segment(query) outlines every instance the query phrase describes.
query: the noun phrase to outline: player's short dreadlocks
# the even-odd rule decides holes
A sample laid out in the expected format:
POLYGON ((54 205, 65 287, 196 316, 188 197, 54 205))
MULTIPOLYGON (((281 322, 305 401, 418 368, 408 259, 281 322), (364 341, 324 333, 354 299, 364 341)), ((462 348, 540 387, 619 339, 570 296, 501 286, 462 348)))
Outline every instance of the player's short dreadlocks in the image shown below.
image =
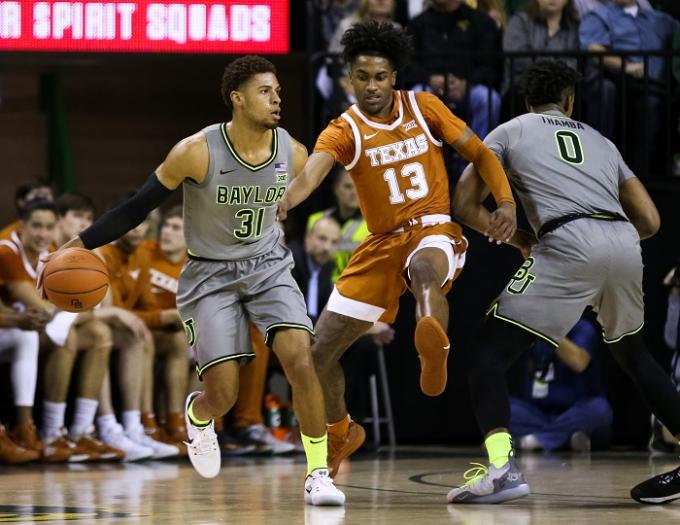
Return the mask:
POLYGON ((225 104, 231 109, 232 105, 230 95, 232 91, 238 90, 241 85, 257 73, 271 73, 276 74, 276 67, 268 60, 262 57, 254 55, 248 55, 237 59, 232 62, 225 68, 222 79, 221 92, 225 104))
POLYGON ((560 60, 539 59, 524 71, 520 79, 520 86, 530 106, 538 106, 552 103, 556 104, 560 103, 565 89, 572 88, 581 80, 581 75, 575 70, 560 60))
POLYGON ((402 29, 397 28, 389 22, 381 23, 374 21, 365 22, 351 27, 344 33, 340 43, 344 46, 343 57, 345 63, 351 65, 359 55, 366 55, 383 57, 390 61, 395 70, 399 70, 406 64, 412 50, 411 37, 402 29))

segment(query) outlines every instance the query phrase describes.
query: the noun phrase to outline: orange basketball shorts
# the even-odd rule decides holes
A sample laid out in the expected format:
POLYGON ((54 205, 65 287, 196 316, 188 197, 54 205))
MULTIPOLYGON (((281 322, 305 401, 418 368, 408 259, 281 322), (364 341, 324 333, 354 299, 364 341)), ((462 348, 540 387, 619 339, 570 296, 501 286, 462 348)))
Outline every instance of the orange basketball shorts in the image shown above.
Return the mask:
POLYGON ((375 234, 368 237, 354 252, 347 266, 339 278, 328 302, 327 309, 333 312, 369 322, 381 321, 390 323, 395 320, 399 304, 399 298, 408 288, 408 266, 413 256, 419 251, 425 248, 437 248, 446 252, 449 262, 449 272, 442 285, 448 292, 453 281, 463 268, 467 243, 460 226, 453 221, 429 226, 419 226, 400 233, 375 234))

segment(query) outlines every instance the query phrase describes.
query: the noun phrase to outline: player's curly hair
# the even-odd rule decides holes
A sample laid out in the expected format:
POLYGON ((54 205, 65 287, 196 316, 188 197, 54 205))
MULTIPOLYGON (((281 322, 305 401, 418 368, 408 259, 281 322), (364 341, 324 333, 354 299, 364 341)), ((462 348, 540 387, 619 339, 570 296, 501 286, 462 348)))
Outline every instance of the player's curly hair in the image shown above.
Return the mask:
POLYGON ((569 88, 573 88, 581 79, 581 74, 560 60, 539 59, 524 71, 520 79, 520 86, 530 106, 538 106, 552 103, 557 104, 561 102, 564 91, 569 88))
POLYGON ((222 76, 221 91, 222 97, 226 105, 232 109, 232 104, 230 96, 231 92, 237 90, 245 82, 250 79, 253 75, 261 73, 271 73, 276 74, 276 67, 268 60, 260 56, 254 55, 248 55, 237 59, 227 65, 222 76))
POLYGON ((351 65, 359 55, 364 55, 384 57, 391 63, 395 70, 399 70, 406 64, 412 50, 411 36, 404 30, 396 27, 388 22, 369 21, 355 25, 346 30, 341 40, 343 47, 343 58, 346 64, 351 65))

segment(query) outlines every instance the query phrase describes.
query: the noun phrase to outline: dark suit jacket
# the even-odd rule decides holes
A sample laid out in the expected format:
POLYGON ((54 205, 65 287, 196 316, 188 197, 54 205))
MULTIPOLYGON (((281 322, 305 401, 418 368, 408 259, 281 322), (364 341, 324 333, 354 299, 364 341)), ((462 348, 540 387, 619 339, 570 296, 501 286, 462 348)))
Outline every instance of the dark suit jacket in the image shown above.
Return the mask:
MULTIPOLYGON (((307 297, 308 286, 311 273, 308 263, 307 255, 302 244, 294 240, 287 245, 292 252, 295 263, 292 274, 305 298, 307 297)), ((317 312, 320 314, 327 302, 333 289, 332 274, 335 267, 335 260, 331 258, 331 261, 322 266, 318 281, 318 297, 317 312)), ((315 324, 318 317, 310 317, 315 324)))

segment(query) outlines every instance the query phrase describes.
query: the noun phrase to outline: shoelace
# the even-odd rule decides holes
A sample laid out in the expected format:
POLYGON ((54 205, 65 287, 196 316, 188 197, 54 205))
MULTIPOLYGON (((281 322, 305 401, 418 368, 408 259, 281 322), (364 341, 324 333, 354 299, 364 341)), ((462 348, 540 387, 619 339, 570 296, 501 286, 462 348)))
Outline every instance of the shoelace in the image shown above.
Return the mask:
POLYGON ((663 484, 669 484, 677 480, 680 480, 680 467, 676 469, 667 473, 661 475, 660 478, 660 482, 663 484))
POLYGON ((466 481, 463 485, 463 487, 467 487, 473 485, 478 481, 483 478, 489 473, 488 469, 485 465, 478 463, 471 463, 472 468, 468 469, 464 474, 464 478, 466 481))
POLYGON ((316 490, 320 490, 322 486, 328 488, 326 487, 331 487, 335 488, 333 482, 333 480, 327 475, 318 475, 313 477, 313 479, 317 481, 320 485, 317 485, 316 490))

